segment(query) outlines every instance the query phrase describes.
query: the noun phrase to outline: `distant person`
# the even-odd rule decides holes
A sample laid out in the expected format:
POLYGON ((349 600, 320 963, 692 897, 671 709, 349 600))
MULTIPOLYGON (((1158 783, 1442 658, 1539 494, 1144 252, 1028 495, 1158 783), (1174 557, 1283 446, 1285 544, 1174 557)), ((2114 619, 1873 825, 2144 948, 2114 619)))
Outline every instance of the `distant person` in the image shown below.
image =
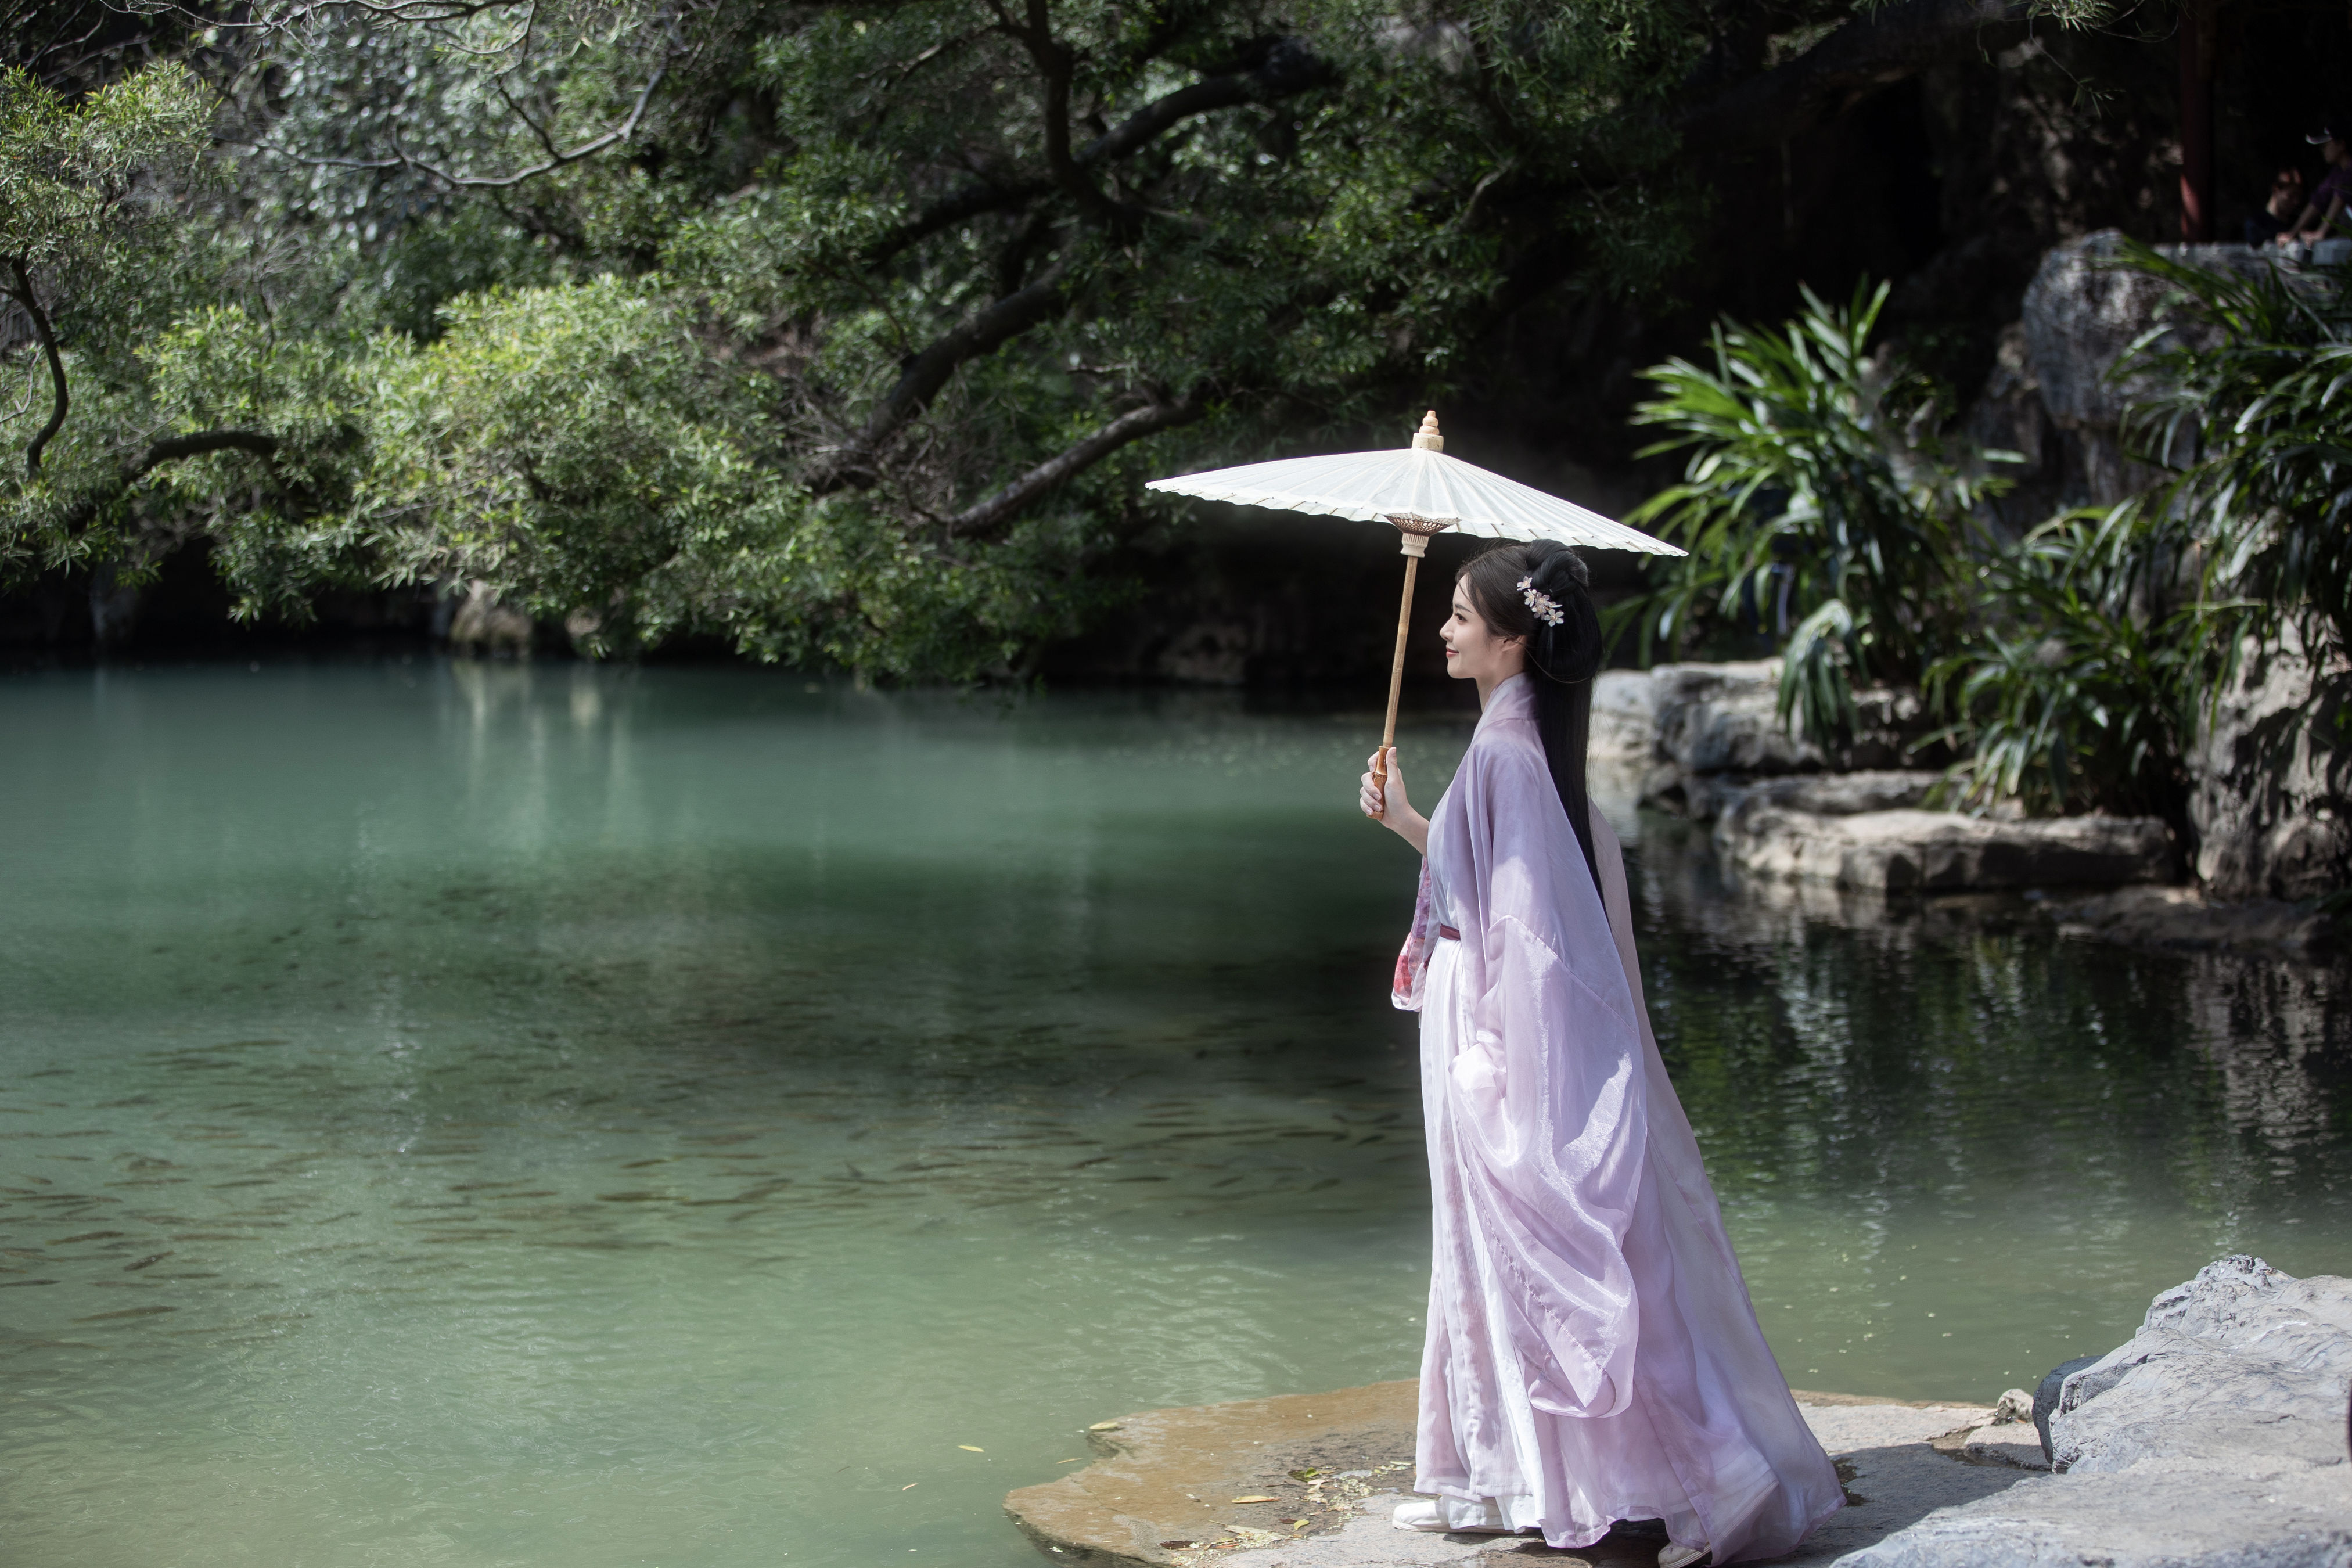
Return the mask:
POLYGON ((2246 244, 2257 249, 2279 242, 2280 237, 2289 232, 2307 204, 2304 176, 2299 169, 2290 166, 2280 169, 2274 176, 2265 205, 2247 218, 2244 225, 2246 244))
POLYGON ((1592 689, 1604 645, 1581 560, 1558 542, 1490 549, 1461 568, 1443 637, 1450 676, 1475 681, 1484 711, 1452 782, 1429 818, 1413 811, 1391 757, 1385 788, 1365 773, 1359 806, 1424 854, 1417 910, 1391 987, 1396 1006, 1419 1013, 1434 1247, 1419 1401, 1414 1492, 1392 1515, 1398 1528, 1435 1532, 1538 1533, 1555 1549, 1589 1547, 1621 1520, 1662 1519, 1670 1535, 1659 1568, 1781 1556, 1843 1503, 1839 1477, 1797 1406, 1759 1324, 1696 1141, 1647 1024, 1621 847, 1587 792, 1586 755, 1592 689))
POLYGON ((2322 147, 2323 159, 2329 168, 2294 223, 2274 241, 2281 247, 2327 238, 2352 202, 2352 142, 2347 142, 2343 121, 2334 117, 2306 139, 2309 143, 2322 147))

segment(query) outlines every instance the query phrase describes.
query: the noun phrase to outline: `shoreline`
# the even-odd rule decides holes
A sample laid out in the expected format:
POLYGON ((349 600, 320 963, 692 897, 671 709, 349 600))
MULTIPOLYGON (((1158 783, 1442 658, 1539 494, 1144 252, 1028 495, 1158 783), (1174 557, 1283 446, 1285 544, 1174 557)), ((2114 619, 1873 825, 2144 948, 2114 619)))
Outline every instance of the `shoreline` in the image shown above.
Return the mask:
MULTIPOLYGON (((1086 1432, 1095 1460, 1077 1471, 1008 1494, 1004 1510, 1048 1562, 1093 1568, 1360 1568, 1470 1563, 1497 1551, 1601 1565, 1654 1563, 1664 1531, 1643 1521, 1622 1525, 1594 1545, 1559 1552, 1526 1537, 1424 1534, 1393 1530, 1386 1514, 1411 1487, 1418 1380, 1405 1379, 1350 1389, 1139 1412, 1096 1424, 1086 1432)), ((1801 1410, 1837 1465, 1849 1503, 1782 1563, 1823 1564, 1868 1545, 1938 1508, 1974 1500, 2047 1466, 2034 1428, 2011 1399, 1987 1405, 1791 1390, 1801 1410)))

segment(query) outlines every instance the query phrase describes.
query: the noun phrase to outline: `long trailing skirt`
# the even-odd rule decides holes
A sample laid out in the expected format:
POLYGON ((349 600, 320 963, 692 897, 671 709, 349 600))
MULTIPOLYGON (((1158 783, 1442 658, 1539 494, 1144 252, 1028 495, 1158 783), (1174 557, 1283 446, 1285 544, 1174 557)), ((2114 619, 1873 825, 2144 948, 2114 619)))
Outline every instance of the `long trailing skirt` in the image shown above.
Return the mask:
POLYGON ((1639 1307, 1631 1394, 1615 1415, 1549 1414, 1530 1396, 1559 1379, 1526 1363, 1508 1330, 1514 1267, 1471 1216, 1458 1121, 1480 1110, 1468 1102, 1502 1086, 1455 1068, 1464 1042, 1474 1038, 1461 942, 1431 942, 1422 1015, 1423 1068, 1433 1198, 1434 1253, 1421 1388, 1416 1491, 1436 1495, 1445 1521, 1538 1530, 1552 1547, 1588 1546, 1619 1520, 1662 1519, 1677 1544, 1713 1546, 1717 1562, 1783 1553, 1843 1500, 1831 1468, 1797 1410, 1761 1334, 1662 1063, 1645 1038, 1648 1093, 1630 1096, 1652 1116, 1645 1172, 1623 1246, 1639 1307))

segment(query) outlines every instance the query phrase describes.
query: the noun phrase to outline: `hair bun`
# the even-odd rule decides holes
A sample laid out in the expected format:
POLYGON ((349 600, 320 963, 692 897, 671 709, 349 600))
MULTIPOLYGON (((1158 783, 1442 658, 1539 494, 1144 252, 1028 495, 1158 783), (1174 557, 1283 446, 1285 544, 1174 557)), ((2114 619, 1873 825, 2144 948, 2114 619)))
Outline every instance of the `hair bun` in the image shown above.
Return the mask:
POLYGON ((1539 539, 1524 547, 1524 555, 1540 586, 1554 587, 1568 583, 1580 588, 1589 587, 1589 568, 1580 556, 1571 548, 1557 541, 1539 539))
POLYGON ((1523 547, 1521 556, 1530 572, 1533 585, 1559 602, 1568 616, 1562 624, 1538 626, 1529 645, 1530 662, 1537 671, 1553 681, 1572 685, 1590 680, 1598 671, 1604 651, 1596 616, 1588 594, 1589 568, 1577 552, 1556 541, 1539 540, 1523 547))

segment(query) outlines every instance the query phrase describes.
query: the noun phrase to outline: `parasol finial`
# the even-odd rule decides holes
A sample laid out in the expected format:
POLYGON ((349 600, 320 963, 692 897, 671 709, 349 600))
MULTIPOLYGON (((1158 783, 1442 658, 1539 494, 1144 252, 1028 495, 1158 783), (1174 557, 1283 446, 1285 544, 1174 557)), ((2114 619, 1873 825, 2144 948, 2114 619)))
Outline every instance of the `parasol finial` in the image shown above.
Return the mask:
POLYGON ((1412 448, 1443 452, 1444 441, 1439 430, 1438 419, 1434 410, 1428 410, 1418 431, 1412 438, 1412 448))

